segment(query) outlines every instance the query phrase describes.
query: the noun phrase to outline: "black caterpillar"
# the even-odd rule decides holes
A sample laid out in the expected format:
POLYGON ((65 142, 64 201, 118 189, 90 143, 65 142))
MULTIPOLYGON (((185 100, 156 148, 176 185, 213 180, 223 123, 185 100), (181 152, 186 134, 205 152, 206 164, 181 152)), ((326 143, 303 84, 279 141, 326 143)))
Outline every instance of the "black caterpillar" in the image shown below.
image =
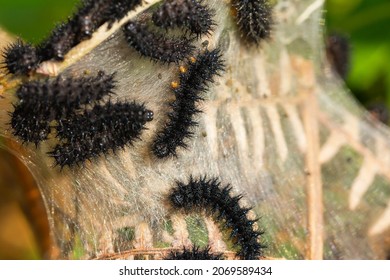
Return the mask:
POLYGON ((44 61, 54 59, 58 61, 62 61, 67 53, 71 48, 77 44, 76 38, 76 34, 73 30, 73 24, 70 18, 67 23, 61 23, 57 25, 47 39, 40 43, 37 49, 37 53, 43 62, 44 61))
POLYGON ((193 246, 191 249, 183 248, 183 251, 179 252, 175 251, 171 251, 164 259, 165 260, 223 260, 222 254, 214 254, 210 253, 210 247, 207 247, 203 249, 201 249, 197 246, 193 246))
POLYGON ((55 79, 42 81, 33 81, 22 84, 16 94, 19 99, 14 111, 11 115, 11 125, 14 135, 26 142, 33 142, 37 146, 39 142, 46 140, 52 129, 51 121, 57 121, 57 136, 62 142, 55 147, 49 154, 55 159, 57 165, 61 167, 77 165, 91 159, 95 158, 112 150, 114 152, 137 140, 146 122, 153 120, 153 112, 148 110, 144 106, 135 103, 119 102, 114 104, 109 101, 103 105, 98 104, 105 98, 112 95, 115 85, 114 74, 108 75, 99 70, 98 75, 71 79, 60 76, 55 79), (94 106, 90 111, 89 106, 94 106))
POLYGON ((107 19, 110 24, 123 18, 128 12, 132 10, 136 7, 142 4, 142 0, 114 0, 109 9, 108 10, 107 19))
POLYGON ((221 52, 218 48, 211 51, 206 50, 195 58, 191 58, 187 68, 181 66, 181 71, 178 85, 172 88, 176 98, 170 105, 172 110, 168 115, 168 121, 165 125, 162 131, 158 132, 158 134, 152 145, 152 150, 155 156, 159 158, 163 158, 169 156, 175 156, 177 147, 188 147, 184 140, 193 137, 192 127, 197 126, 197 122, 194 119, 195 115, 201 112, 197 107, 197 103, 203 100, 202 94, 208 89, 209 82, 213 82, 214 76, 219 74, 224 68, 221 52))
POLYGON ((54 79, 49 79, 42 81, 32 81, 24 83, 18 89, 16 94, 19 99, 19 103, 29 107, 34 110, 37 115, 46 115, 48 120, 58 119, 73 114, 76 110, 81 108, 81 106, 102 100, 103 98, 112 94, 115 86, 114 74, 109 75, 102 71, 99 71, 96 76, 87 76, 75 78, 68 78, 63 76, 59 76, 54 79))
POLYGON ((12 128, 13 135, 17 137, 23 141, 23 143, 29 142, 34 143, 36 148, 40 142, 46 140, 51 132, 50 122, 43 118, 39 115, 35 114, 32 108, 28 108, 27 106, 17 105, 14 109, 13 113, 11 113, 11 120, 10 124, 12 128))
POLYGON ((155 25, 165 28, 180 27, 185 27, 189 30, 191 34, 195 34, 198 36, 210 34, 215 23, 213 19, 215 12, 206 5, 203 5, 203 0, 166 0, 153 14, 152 19, 155 25))
POLYGON ((40 81, 32 81, 22 84, 17 90, 16 95, 19 100, 15 107, 14 111, 11 115, 11 126, 13 130, 13 134, 25 142, 32 142, 36 145, 41 141, 46 140, 51 131, 50 122, 56 120, 70 116, 87 104, 91 104, 100 101, 105 97, 111 95, 115 85, 114 74, 110 75, 105 74, 102 70, 95 76, 89 76, 77 78, 66 78, 60 75, 55 79, 40 81))
POLYGON ((267 0, 233 0, 233 6, 237 12, 237 23, 242 35, 247 42, 251 44, 259 44, 261 41, 270 37, 273 23, 272 10, 270 5, 267 0))
POLYGON ((36 48, 30 44, 26 44, 19 40, 11 44, 3 51, 2 55, 5 61, 5 68, 12 74, 21 74, 25 75, 38 68, 40 62, 47 60, 53 59, 58 61, 62 61, 69 50, 81 42, 90 38, 97 28, 106 22, 109 22, 109 28, 115 21, 119 20, 136 7, 141 4, 142 0, 84 0, 75 14, 64 22, 57 25, 48 37, 42 42, 36 48))
POLYGON ((40 59, 34 46, 27 43, 23 43, 19 38, 16 42, 12 43, 3 50, 2 55, 4 59, 3 68, 7 69, 8 72, 12 74, 22 74, 26 75, 37 68, 40 62, 40 59))
POLYGON ((343 36, 339 34, 333 34, 328 36, 326 40, 326 51, 327 57, 334 70, 339 74, 341 78, 346 79, 349 70, 350 62, 350 45, 347 37, 343 36))
POLYGON ((223 220, 224 227, 231 230, 231 237, 234 243, 240 247, 237 255, 243 259, 258 259, 262 254, 263 245, 259 243, 258 237, 264 232, 254 230, 253 226, 256 220, 251 220, 247 218, 247 214, 251 208, 242 208, 238 203, 242 196, 231 196, 232 187, 228 185, 221 189, 219 179, 207 179, 204 177, 196 180, 191 177, 188 184, 177 182, 177 187, 172 190, 169 195, 169 200, 172 207, 176 210, 182 209, 187 212, 196 211, 205 211, 211 215, 218 221, 223 220))
POLYGON ((92 35, 95 30, 106 21, 105 15, 110 6, 112 1, 98 0, 84 0, 76 13, 73 17, 68 23, 73 28, 71 28, 75 35, 76 42, 91 38, 92 35))
POLYGON ((113 0, 109 1, 105 0, 84 0, 76 13, 64 23, 62 23, 55 28, 51 34, 38 48, 38 55, 44 60, 54 59, 60 61, 62 61, 69 50, 84 40, 89 39, 96 30, 99 27, 106 22, 110 22, 110 25, 124 16, 131 10, 141 4, 141 0, 113 0))
POLYGON ((99 27, 106 22, 110 22, 110 27, 114 22, 119 20, 125 16, 128 12, 136 7, 141 4, 142 0, 113 0, 109 1, 105 0, 86 0, 75 15, 73 20, 74 22, 74 30, 78 35, 79 41, 90 38, 95 30, 99 27))
POLYGON ((146 123, 153 120, 153 112, 134 102, 130 103, 122 103, 120 102, 114 103, 109 102, 104 105, 95 105, 92 110, 85 111, 84 114, 71 116, 67 119, 61 120, 56 128, 58 136, 61 140, 65 140, 65 142, 58 145, 49 153, 60 167, 77 165, 86 161, 96 158, 102 154, 106 154, 110 150, 114 152, 121 148, 131 144, 138 139, 146 123))
POLYGON ((141 55, 149 57, 155 61, 160 61, 164 63, 171 63, 173 62, 178 63, 188 57, 194 51, 195 47, 191 45, 191 41, 185 37, 171 38, 161 35, 156 34, 150 31, 145 24, 133 21, 129 21, 124 27, 123 30, 128 44, 140 53, 141 55))

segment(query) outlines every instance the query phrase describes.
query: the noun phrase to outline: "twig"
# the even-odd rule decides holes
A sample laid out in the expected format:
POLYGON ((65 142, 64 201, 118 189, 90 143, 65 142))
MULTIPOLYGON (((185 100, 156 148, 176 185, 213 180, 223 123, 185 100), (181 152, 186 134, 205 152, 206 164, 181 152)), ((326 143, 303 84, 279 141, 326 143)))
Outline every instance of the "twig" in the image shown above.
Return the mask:
POLYGON ((42 63, 39 69, 37 69, 37 73, 55 76, 62 72, 65 69, 76 62, 91 51, 100 44, 112 35, 124 24, 131 19, 136 17, 139 14, 152 6, 162 0, 148 0, 142 5, 131 11, 123 18, 118 22, 113 25, 109 30, 108 27, 108 23, 103 25, 93 34, 92 38, 86 41, 82 42, 72 49, 69 52, 66 56, 64 61, 62 62, 47 61, 42 63))
POLYGON ((320 147, 318 120, 316 117, 318 110, 317 98, 315 94, 311 94, 306 100, 303 109, 303 118, 305 130, 307 138, 306 166, 307 172, 307 203, 309 239, 309 247, 307 248, 306 259, 317 260, 321 260, 323 257, 323 212, 321 168, 319 161, 319 153, 320 147))

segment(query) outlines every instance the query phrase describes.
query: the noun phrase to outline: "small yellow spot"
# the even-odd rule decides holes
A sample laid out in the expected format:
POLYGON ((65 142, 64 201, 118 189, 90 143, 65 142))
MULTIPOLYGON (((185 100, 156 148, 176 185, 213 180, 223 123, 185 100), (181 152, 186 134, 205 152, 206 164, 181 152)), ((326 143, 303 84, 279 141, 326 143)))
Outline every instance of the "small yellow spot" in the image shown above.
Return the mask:
POLYGON ((190 59, 189 59, 191 63, 195 63, 196 62, 196 58, 194 57, 190 57, 190 59))
POLYGON ((180 66, 179 69, 181 73, 186 73, 187 72, 187 68, 183 66, 180 66))
POLYGON ((179 83, 177 81, 173 81, 172 83, 171 81, 171 86, 174 90, 175 89, 179 87, 179 83))

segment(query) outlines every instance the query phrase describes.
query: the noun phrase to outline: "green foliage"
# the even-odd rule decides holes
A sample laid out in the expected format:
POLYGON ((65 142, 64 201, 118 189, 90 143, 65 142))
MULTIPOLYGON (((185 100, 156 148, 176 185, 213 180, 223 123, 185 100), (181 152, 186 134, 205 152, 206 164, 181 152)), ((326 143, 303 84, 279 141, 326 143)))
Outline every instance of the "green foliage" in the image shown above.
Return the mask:
POLYGON ((328 0, 326 4, 327 11, 326 16, 327 27, 329 33, 336 32, 349 36, 352 48, 352 61, 349 75, 347 81, 347 85, 364 105, 368 105, 376 103, 384 103, 390 108, 390 65, 388 62, 390 58, 390 1, 386 0, 328 0))
POLYGON ((55 1, 51 0, 0 0, 0 25, 12 33, 30 42, 39 42, 45 35, 49 33, 54 26, 56 22, 64 20, 73 11, 75 4, 79 2, 79 0, 57 0, 55 1))

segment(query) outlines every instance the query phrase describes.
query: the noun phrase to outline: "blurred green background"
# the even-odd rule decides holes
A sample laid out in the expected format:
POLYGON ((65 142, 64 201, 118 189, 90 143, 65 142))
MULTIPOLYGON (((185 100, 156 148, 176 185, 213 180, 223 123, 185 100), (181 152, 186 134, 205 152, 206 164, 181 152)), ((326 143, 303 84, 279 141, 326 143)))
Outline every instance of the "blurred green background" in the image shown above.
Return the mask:
POLYGON ((347 85, 364 106, 368 106, 379 104, 384 104, 390 109, 390 0, 326 0, 326 22, 327 32, 331 33, 335 32, 346 35, 349 39, 351 46, 351 60, 350 71, 347 77, 347 85))
POLYGON ((58 21, 65 19, 73 11, 75 4, 79 2, 79 0, 0 0, 0 25, 12 33, 21 37, 27 41, 37 43, 47 35, 58 21))
MULTIPOLYGON (((326 30, 328 34, 340 34, 348 37, 351 47, 351 61, 346 81, 347 85, 364 106, 369 106, 381 104, 390 109, 390 0, 327 0, 325 16, 326 20, 326 30)), ((32 233, 31 229, 36 221, 28 215, 30 209, 24 205, 21 191, 24 187, 17 187, 20 178, 12 178, 4 176, 5 170, 9 164, 8 156, 3 150, 0 154, 0 181, 0 228, 0 259, 29 259, 42 258, 42 244, 37 236, 32 233), (14 209, 11 213, 8 209, 14 209)), ((78 0, 0 0, 0 26, 30 42, 37 43, 47 35, 57 22, 66 18, 73 10, 78 0)))

